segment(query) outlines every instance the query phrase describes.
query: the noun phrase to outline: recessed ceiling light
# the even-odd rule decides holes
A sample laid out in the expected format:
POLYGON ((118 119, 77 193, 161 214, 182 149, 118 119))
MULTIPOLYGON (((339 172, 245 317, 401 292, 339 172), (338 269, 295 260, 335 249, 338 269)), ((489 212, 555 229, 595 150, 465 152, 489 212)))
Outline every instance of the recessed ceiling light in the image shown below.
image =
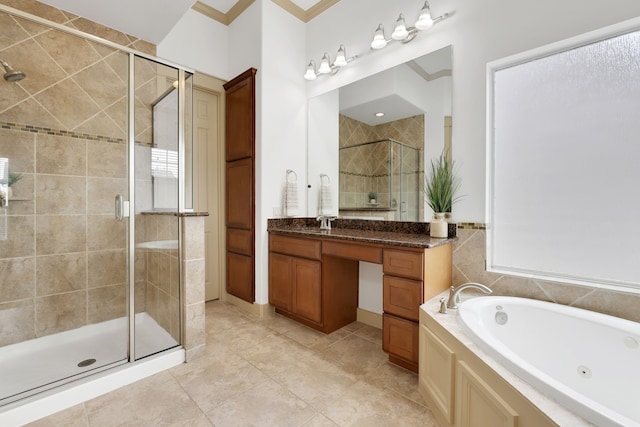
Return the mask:
POLYGON ((381 117, 385 115, 386 114, 382 112, 379 112, 375 113, 376 118, 377 117, 381 117))

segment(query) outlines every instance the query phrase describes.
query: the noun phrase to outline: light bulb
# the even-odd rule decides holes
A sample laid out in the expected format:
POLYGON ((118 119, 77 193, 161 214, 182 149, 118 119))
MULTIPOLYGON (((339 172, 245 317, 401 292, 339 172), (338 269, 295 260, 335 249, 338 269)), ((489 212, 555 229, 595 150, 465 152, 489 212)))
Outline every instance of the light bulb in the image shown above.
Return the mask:
POLYGON ((347 65, 348 63, 346 56, 346 50, 344 46, 344 45, 340 45, 336 58, 334 62, 334 66, 342 67, 347 65))
POLYGON ((320 65, 318 69, 318 73, 321 74, 327 74, 331 73, 330 60, 328 53, 325 53, 321 60, 320 65))
POLYGON ((315 69, 315 63, 312 59, 308 65, 304 76, 305 80, 314 80, 318 77, 317 76, 315 69))
POLYGON ((404 40, 408 35, 408 31, 407 31, 403 15, 402 12, 396 22, 396 25, 392 34, 392 39, 397 40, 404 40))
POLYGON ((431 16, 430 6, 427 0, 421 10, 421 11, 415 26, 419 30, 425 30, 431 27, 434 22, 431 16))
POLYGON ((384 33, 384 29, 382 25, 383 24, 380 24, 377 29, 374 35, 374 37, 371 43, 371 48, 376 49, 380 49, 384 48, 387 44, 387 42, 384 33))

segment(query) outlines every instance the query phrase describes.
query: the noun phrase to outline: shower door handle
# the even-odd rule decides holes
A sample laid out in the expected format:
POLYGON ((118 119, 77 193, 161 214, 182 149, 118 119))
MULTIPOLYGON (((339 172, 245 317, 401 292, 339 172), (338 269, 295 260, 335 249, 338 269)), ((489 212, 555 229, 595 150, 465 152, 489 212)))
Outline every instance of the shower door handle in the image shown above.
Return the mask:
POLYGON ((123 199, 122 194, 117 194, 115 198, 115 219, 118 221, 122 221, 124 217, 129 217, 129 201, 123 199))
POLYGON ((115 219, 118 221, 122 221, 124 216, 123 211, 124 204, 123 201, 123 197, 120 193, 115 196, 115 219))

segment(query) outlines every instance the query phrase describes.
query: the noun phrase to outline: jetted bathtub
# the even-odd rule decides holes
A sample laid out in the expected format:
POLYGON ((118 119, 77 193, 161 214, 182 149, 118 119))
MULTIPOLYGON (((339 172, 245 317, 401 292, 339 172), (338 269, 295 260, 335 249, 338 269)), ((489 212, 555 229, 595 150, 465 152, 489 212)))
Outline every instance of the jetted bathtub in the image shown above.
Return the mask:
POLYGON ((599 427, 613 426, 640 427, 640 324, 631 321, 572 307, 529 299, 512 297, 489 296, 469 299, 460 304, 458 320, 463 329, 476 344, 522 379, 528 382, 540 391, 599 427))

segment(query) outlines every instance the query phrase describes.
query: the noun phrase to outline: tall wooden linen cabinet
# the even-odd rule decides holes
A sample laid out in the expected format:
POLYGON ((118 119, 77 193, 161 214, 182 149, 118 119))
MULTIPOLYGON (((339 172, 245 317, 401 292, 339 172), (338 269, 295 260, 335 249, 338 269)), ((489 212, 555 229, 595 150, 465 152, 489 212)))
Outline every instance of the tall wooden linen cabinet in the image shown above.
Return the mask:
POLYGON ((252 304, 255 300, 255 264, 254 260, 255 216, 255 79, 257 69, 251 68, 225 84, 226 100, 225 134, 226 162, 226 213, 225 217, 226 227, 226 292, 252 304))

